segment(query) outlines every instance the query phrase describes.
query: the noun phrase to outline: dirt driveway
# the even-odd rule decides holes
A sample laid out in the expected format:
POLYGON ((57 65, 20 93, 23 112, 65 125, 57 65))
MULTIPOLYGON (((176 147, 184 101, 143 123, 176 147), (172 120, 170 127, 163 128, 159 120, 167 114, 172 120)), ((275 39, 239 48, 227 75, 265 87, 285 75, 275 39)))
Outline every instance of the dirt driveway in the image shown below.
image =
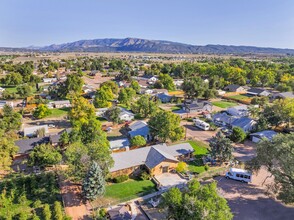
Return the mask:
POLYGON ((253 184, 247 184, 232 180, 228 180, 223 177, 215 178, 218 182, 218 189, 220 190, 220 194, 226 198, 231 209, 234 215, 234 219, 239 220, 289 220, 293 219, 294 213, 294 207, 288 207, 277 201, 269 197, 265 193, 265 188, 261 186, 255 184, 260 184, 264 179, 260 177, 265 177, 265 174, 259 174, 258 177, 254 176, 253 179, 254 180, 253 184))

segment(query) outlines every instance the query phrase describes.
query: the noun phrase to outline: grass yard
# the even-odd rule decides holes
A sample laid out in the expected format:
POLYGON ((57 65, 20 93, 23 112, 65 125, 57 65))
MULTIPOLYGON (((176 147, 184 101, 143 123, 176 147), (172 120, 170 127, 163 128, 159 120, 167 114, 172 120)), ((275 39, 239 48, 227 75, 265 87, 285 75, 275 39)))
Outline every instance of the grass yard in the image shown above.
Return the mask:
POLYGON ((119 200, 130 200, 135 198, 139 196, 145 195, 156 191, 155 184, 150 180, 128 180, 127 182, 119 183, 114 184, 106 186, 106 192, 105 197, 106 197, 119 200))
POLYGON ((239 100, 247 100, 251 98, 245 95, 232 95, 234 96, 230 96, 228 97, 234 99, 239 100))
POLYGON ((181 106, 180 105, 176 105, 176 106, 171 107, 171 111, 176 111, 181 110, 181 106))
POLYGON ((218 107, 223 108, 227 108, 232 107, 237 105, 237 103, 226 101, 214 101, 216 102, 212 102, 212 104, 218 107))
POLYGON ((51 173, 47 173, 47 174, 24 176, 13 177, 9 179, 0 182, 0 219, 32 219, 32 213, 36 213, 40 220, 45 218, 42 214, 43 208, 45 204, 49 205, 53 216, 54 212, 53 211, 53 205, 55 201, 61 202, 61 197, 56 178, 55 174, 51 173), (26 218, 22 217, 26 215, 26 218))
POLYGON ((5 88, 6 91, 10 93, 16 93, 17 91, 16 86, 5 86, 1 85, 2 88, 5 88))
POLYGON ((51 109, 51 114, 47 117, 49 118, 62 117, 66 116, 70 109, 71 108, 59 108, 61 109, 53 108, 55 109, 51 109))
POLYGON ((195 160, 193 161, 187 162, 189 171, 193 172, 194 173, 201 173, 205 171, 205 168, 203 164, 202 157, 208 154, 209 150, 209 146, 202 142, 198 141, 188 141, 191 145, 195 151, 194 153, 195 157, 195 160))

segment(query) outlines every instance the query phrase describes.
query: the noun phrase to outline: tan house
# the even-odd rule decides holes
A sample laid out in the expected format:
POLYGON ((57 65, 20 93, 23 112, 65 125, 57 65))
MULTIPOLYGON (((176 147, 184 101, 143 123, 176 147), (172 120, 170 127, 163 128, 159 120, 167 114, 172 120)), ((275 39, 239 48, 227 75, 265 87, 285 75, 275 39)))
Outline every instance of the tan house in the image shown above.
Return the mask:
POLYGON ((164 173, 169 172, 177 167, 179 161, 187 160, 191 158, 194 151, 192 147, 189 143, 184 143, 170 146, 168 146, 165 144, 153 145, 153 146, 141 148, 124 152, 117 153, 113 153, 112 157, 114 161, 114 166, 110 170, 113 177, 121 175, 129 175, 138 173, 142 170, 146 170, 152 175, 156 175, 164 173))

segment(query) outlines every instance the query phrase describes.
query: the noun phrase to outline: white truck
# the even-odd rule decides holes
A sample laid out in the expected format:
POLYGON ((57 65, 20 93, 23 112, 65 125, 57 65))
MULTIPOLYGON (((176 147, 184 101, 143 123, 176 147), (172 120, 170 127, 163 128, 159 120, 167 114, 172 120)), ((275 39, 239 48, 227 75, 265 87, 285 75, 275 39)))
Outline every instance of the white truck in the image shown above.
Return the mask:
POLYGON ((199 119, 193 119, 193 121, 195 124, 195 126, 203 130, 205 130, 205 131, 210 129, 210 125, 207 123, 199 119))
POLYGON ((239 181, 248 183, 251 182, 252 176, 253 175, 249 172, 245 170, 241 169, 234 168, 230 168, 229 172, 226 173, 225 177, 228 179, 238 180, 239 181))

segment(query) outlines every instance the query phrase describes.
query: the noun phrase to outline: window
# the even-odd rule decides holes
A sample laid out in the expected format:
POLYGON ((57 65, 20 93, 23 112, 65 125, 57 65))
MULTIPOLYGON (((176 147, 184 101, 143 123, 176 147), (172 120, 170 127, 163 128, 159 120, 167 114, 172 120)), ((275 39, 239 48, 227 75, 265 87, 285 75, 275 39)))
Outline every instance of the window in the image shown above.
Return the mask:
POLYGON ((243 175, 240 175, 240 178, 243 178, 243 175))
POLYGON ((236 177, 240 177, 240 175, 238 174, 236 174, 236 177))

